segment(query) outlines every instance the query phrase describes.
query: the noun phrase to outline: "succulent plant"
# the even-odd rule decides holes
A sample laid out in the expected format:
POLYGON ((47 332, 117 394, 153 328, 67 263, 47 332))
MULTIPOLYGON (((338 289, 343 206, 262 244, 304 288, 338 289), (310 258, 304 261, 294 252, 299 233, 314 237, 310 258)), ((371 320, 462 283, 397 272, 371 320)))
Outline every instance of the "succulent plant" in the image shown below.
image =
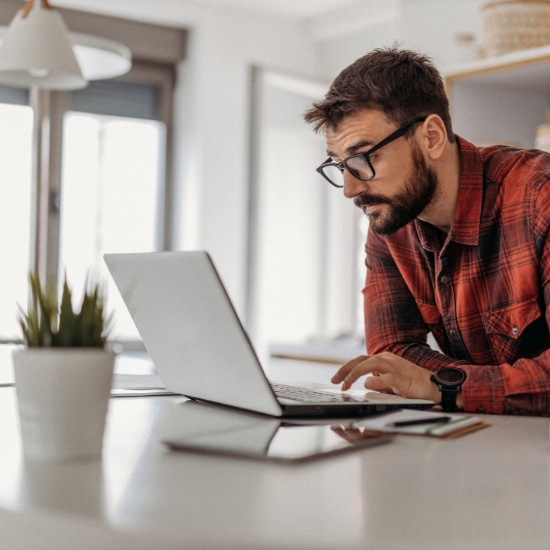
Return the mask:
POLYGON ((111 318, 105 318, 104 301, 104 292, 99 284, 91 285, 86 289, 79 312, 73 311, 72 292, 65 277, 60 304, 58 302, 54 286, 46 284, 42 285, 38 276, 34 273, 29 273, 30 287, 30 297, 27 313, 20 306, 19 321, 22 330, 24 343, 29 347, 104 347, 110 330, 111 318))

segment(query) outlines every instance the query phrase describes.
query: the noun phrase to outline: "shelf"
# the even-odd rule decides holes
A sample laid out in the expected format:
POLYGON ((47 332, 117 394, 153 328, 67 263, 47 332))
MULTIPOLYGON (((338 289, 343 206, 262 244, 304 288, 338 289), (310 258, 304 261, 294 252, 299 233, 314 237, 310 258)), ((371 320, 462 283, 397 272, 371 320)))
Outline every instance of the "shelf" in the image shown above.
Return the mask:
POLYGON ((515 145, 521 148, 533 148, 537 126, 546 122, 547 115, 550 110, 550 45, 511 53, 470 63, 445 75, 445 82, 450 104, 454 131, 458 134, 478 145, 498 143, 515 145))
POLYGON ((550 86, 550 45, 544 47, 518 51, 490 58, 475 61, 446 74, 445 78, 448 85, 461 81, 466 81, 478 85, 504 85, 508 87, 538 90, 548 90, 550 86))

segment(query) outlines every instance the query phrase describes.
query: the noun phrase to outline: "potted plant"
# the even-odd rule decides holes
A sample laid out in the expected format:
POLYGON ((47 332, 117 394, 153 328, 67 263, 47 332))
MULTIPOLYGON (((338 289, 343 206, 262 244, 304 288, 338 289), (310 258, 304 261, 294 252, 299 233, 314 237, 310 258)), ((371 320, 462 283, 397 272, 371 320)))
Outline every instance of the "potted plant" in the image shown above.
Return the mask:
POLYGON ((58 302, 54 287, 42 286, 37 274, 30 274, 30 298, 27 312, 20 309, 20 321, 25 347, 14 352, 13 357, 24 457, 29 460, 61 460, 100 457, 116 353, 105 349, 110 321, 105 315, 103 292, 98 284, 86 289, 78 311, 73 310, 72 293, 65 277, 61 301, 58 302))

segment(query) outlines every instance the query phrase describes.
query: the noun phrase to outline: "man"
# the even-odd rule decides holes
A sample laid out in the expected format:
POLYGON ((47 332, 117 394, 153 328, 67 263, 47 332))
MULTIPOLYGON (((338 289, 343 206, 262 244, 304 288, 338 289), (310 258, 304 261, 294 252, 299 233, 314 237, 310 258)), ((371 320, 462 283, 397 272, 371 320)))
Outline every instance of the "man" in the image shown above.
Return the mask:
POLYGON ((367 278, 364 293, 367 354, 345 364, 332 379, 345 390, 360 377, 369 374, 364 383, 368 389, 396 393, 406 397, 431 399, 448 410, 461 409, 480 413, 549 415, 550 411, 550 242, 547 238, 550 227, 550 155, 539 151, 496 146, 479 149, 453 132, 442 78, 426 56, 394 48, 374 50, 345 69, 334 81, 324 100, 314 105, 304 118, 325 133, 329 159, 317 170, 365 212, 370 221, 366 247, 367 278), (426 342, 431 330, 443 353, 431 349, 426 342))

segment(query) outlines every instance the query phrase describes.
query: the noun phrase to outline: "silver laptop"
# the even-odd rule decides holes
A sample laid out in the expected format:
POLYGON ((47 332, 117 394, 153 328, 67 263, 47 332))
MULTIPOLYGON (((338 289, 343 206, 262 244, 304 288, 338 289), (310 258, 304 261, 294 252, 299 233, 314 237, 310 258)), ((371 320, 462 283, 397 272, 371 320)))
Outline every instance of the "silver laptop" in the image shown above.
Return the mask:
POLYGON ((358 395, 279 384, 271 384, 265 375, 248 337, 239 320, 209 255, 203 251, 119 254, 106 254, 104 259, 132 317, 158 373, 168 390, 190 398, 258 412, 277 417, 310 417, 361 416, 403 407, 428 408, 434 405, 433 401, 407 399, 397 396, 373 392, 358 395))

